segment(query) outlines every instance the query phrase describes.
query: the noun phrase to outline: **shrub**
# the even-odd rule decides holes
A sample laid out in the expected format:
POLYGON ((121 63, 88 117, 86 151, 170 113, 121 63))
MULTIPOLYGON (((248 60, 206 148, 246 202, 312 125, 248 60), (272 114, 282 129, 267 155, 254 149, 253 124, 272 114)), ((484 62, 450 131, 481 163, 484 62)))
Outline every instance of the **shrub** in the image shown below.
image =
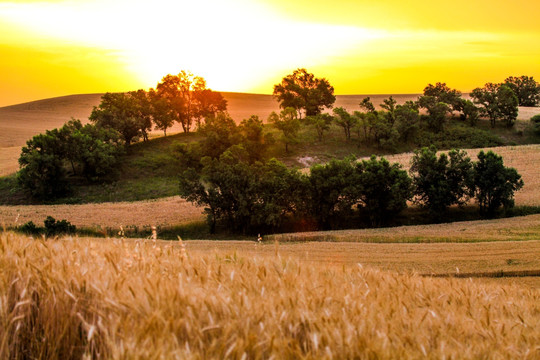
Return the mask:
POLYGON ((540 114, 536 114, 538 115, 532 116, 530 120, 533 125, 533 129, 536 135, 540 135, 540 114))

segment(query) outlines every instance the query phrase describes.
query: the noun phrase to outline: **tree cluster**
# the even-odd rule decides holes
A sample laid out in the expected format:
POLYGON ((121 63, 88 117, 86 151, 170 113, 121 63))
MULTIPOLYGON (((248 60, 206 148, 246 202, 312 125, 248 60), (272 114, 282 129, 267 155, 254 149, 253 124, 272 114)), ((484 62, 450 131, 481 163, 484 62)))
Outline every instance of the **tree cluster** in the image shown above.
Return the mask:
POLYGON ((235 232, 250 233, 274 231, 281 228, 285 221, 296 223, 314 223, 317 229, 331 229, 350 222, 372 226, 380 226, 390 223, 407 205, 410 200, 426 208, 433 217, 438 218, 452 205, 464 206, 470 198, 476 197, 481 213, 486 216, 494 216, 496 211, 502 206, 506 209, 512 206, 513 193, 524 185, 515 169, 504 168, 502 158, 490 152, 486 154, 480 151, 478 163, 472 162, 465 152, 454 150, 438 156, 435 148, 424 148, 416 152, 412 160, 410 175, 397 164, 390 164, 386 159, 373 156, 368 160, 356 161, 352 158, 331 161, 323 165, 314 165, 307 174, 288 168, 276 159, 267 160, 263 150, 256 156, 251 156, 245 148, 249 145, 262 149, 265 143, 260 120, 252 116, 237 127, 231 119, 219 118, 209 122, 201 129, 206 138, 198 144, 184 145, 179 148, 178 157, 185 169, 180 176, 180 193, 182 197, 205 208, 211 232, 220 224, 235 232))
POLYGON ((36 135, 23 147, 19 161, 21 168, 17 175, 19 184, 34 197, 47 199, 64 195, 69 191, 68 176, 82 177, 89 181, 99 181, 113 173, 118 164, 119 158, 124 152, 120 137, 116 131, 88 124, 83 126, 80 121, 73 119, 60 128, 47 131, 43 134, 36 135))
POLYGON ((89 119, 100 126, 112 128, 120 133, 127 147, 141 137, 147 141, 149 132, 153 125, 156 130, 163 130, 165 137, 169 128, 173 126, 175 122, 181 124, 183 131, 189 133, 195 124, 199 129, 207 118, 214 117, 220 112, 224 112, 227 107, 227 102, 219 92, 215 92, 207 88, 205 80, 182 70, 178 75, 167 75, 157 84, 156 89, 132 91, 127 93, 106 93, 102 98, 100 105, 94 108, 89 119))

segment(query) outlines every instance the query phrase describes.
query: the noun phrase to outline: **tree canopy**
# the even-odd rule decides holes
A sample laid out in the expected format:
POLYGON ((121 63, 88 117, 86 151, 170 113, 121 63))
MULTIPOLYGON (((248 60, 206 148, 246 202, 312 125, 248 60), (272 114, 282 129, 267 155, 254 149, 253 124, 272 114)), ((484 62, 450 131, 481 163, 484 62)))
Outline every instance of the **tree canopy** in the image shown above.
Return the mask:
POLYGON ((295 70, 292 74, 285 76, 279 84, 274 85, 274 89, 273 94, 280 104, 280 107, 284 109, 290 107, 295 109, 298 113, 298 117, 302 119, 302 112, 307 116, 319 115, 325 107, 330 108, 332 107, 336 99, 334 95, 334 89, 325 78, 316 78, 312 73, 308 73, 304 68, 295 70))

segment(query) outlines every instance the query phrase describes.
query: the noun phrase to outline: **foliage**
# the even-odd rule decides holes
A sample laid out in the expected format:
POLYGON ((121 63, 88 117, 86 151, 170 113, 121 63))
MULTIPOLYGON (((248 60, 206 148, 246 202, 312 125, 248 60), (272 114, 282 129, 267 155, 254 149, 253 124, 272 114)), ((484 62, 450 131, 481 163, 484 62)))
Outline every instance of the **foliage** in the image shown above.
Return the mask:
POLYGON ((491 132, 486 130, 471 127, 464 124, 457 123, 446 127, 442 132, 434 133, 428 130, 420 129, 416 138, 418 146, 423 147, 434 145, 435 147, 444 149, 459 148, 465 147, 470 148, 490 147, 503 145, 504 141, 499 137, 491 132))
POLYGON ((498 209, 502 206, 506 209, 512 208, 514 204, 513 197, 514 192, 522 188, 524 183, 517 171, 513 168, 509 168, 504 166, 502 157, 490 151, 485 154, 482 150, 478 155, 478 161, 474 165, 474 182, 476 189, 476 198, 479 205, 481 213, 489 217, 493 217, 498 209))
POLYGON ((333 109, 334 116, 336 125, 337 124, 343 128, 345 134, 346 140, 351 140, 351 130, 356 124, 359 119, 349 113, 342 107, 337 108, 333 109))
POLYGON ((247 153, 250 163, 258 161, 264 161, 269 147, 274 141, 272 134, 264 134, 264 126, 262 121, 257 115, 252 115, 251 117, 242 121, 238 127, 239 132, 241 136, 241 144, 247 153))
POLYGON ((396 120, 396 129, 399 134, 400 138, 403 142, 414 141, 416 137, 417 133, 419 129, 419 122, 420 118, 418 106, 415 102, 407 101, 405 104, 396 106, 395 114, 396 120))
POLYGON ((494 127, 497 119, 502 119, 507 127, 512 127, 518 115, 518 99, 510 87, 500 84, 486 83, 483 88, 476 88, 471 92, 471 96, 474 100, 474 103, 482 106, 481 111, 482 114, 488 116, 492 127, 494 127))
POLYGON ((436 82, 436 85, 428 84, 424 90, 424 96, 434 97, 437 104, 441 102, 449 105, 449 111, 451 107, 454 110, 459 111, 461 97, 461 93, 457 90, 449 88, 445 83, 436 82))
POLYGON ((324 133, 329 131, 332 123, 334 119, 331 115, 323 113, 321 114, 306 117, 306 122, 310 125, 316 130, 319 142, 322 142, 324 139, 324 133))
POLYGON ((354 179, 355 171, 354 159, 350 158, 342 160, 333 160, 326 164, 317 164, 311 167, 309 176, 307 179, 307 194, 304 200, 307 212, 316 220, 321 229, 327 230, 332 227, 332 222, 338 218, 346 215, 351 212, 351 207, 355 201, 353 196, 355 183, 354 179))
POLYGON ((95 181, 103 179, 113 173, 123 152, 118 133, 116 131, 87 124, 83 126, 79 120, 73 119, 59 129, 47 130, 45 134, 37 135, 27 142, 27 146, 23 147, 19 161, 21 168, 18 174, 18 180, 20 185, 31 193, 33 197, 48 199, 63 195, 69 191, 66 166, 68 163, 73 175, 82 175, 88 180, 95 181))
POLYGON ((451 110, 448 104, 444 102, 438 101, 438 98, 434 96, 425 95, 418 98, 418 104, 420 108, 424 108, 428 111, 428 115, 423 117, 427 122, 428 126, 431 130, 435 132, 439 132, 443 130, 446 120, 446 114, 451 110))
POLYGON ((140 117, 138 100, 130 94, 120 93, 107 93, 102 96, 101 102, 98 107, 94 107, 89 119, 97 125, 101 127, 111 128, 117 131, 122 135, 126 148, 134 141, 138 139, 142 134, 141 128, 145 127, 145 117, 140 117))
POLYGON ((274 85, 273 94, 280 104, 281 108, 285 109, 290 107, 295 109, 298 113, 298 117, 302 118, 302 112, 307 116, 313 116, 321 113, 324 108, 331 108, 335 101, 334 89, 326 79, 316 78, 313 74, 308 73, 306 69, 296 69, 292 74, 285 76, 279 84, 274 85))
MULTIPOLYGON (((185 133, 188 133, 193 128, 194 121, 199 128, 204 118, 213 117, 219 112, 225 111, 227 107, 227 103, 221 94, 206 88, 206 83, 204 79, 182 70, 178 75, 166 75, 156 87, 156 98, 167 104, 168 111, 164 117, 167 121, 171 118, 180 123, 185 133)), ((157 113, 163 114, 161 110, 157 113)))
POLYGON ((65 194, 69 190, 65 171, 62 160, 63 149, 63 145, 58 135, 58 130, 57 129, 40 134, 27 141, 27 145, 22 148, 21 155, 19 159, 20 169, 17 175, 18 184, 29 192, 32 197, 43 199, 54 198, 65 194))
POLYGON ((200 132, 204 137, 201 143, 202 152, 205 156, 209 156, 213 158, 217 158, 226 150, 233 145, 239 143, 239 135, 237 126, 233 119, 227 113, 218 113, 216 116, 208 117, 205 124, 201 126, 200 132))
POLYGON ((291 107, 287 107, 278 114, 273 112, 269 115, 268 122, 274 125, 274 127, 282 132, 282 136, 281 138, 285 145, 286 152, 290 151, 289 150, 289 145, 297 143, 298 139, 297 137, 301 125, 299 120, 297 116, 297 111, 291 107))
POLYGON ((518 99, 519 106, 536 106, 540 100, 540 85, 535 81, 533 77, 522 75, 524 76, 517 77, 511 76, 505 79, 505 84, 513 90, 516 95, 518 99))
POLYGON ((517 97, 511 88, 505 85, 500 85, 497 95, 498 105, 498 111, 499 115, 505 126, 510 128, 514 125, 518 115, 518 99, 517 97))
POLYGON ((530 120, 533 125, 533 129, 536 135, 540 135, 540 114, 536 114, 538 115, 532 116, 530 120))
POLYGON ((246 233, 254 233, 279 227, 286 213, 293 211, 296 204, 297 194, 302 188, 300 175, 297 171, 288 169, 279 161, 272 159, 263 164, 259 162, 252 164, 237 160, 231 151, 226 151, 218 159, 202 158, 203 167, 200 172, 190 169, 183 172, 180 182, 180 195, 190 201, 205 207, 211 233, 215 232, 217 222, 223 220, 231 230, 246 233))
POLYGON ((461 112, 460 117, 464 122, 468 122, 473 128, 477 123, 479 118, 480 112, 479 110, 472 101, 464 99, 460 99, 460 100, 456 108, 458 110, 461 112))
POLYGON ((377 159, 374 155, 368 160, 364 160, 356 165, 356 173, 355 196, 365 209, 368 214, 372 226, 379 226, 385 223, 394 216, 407 207, 407 200, 410 200, 412 196, 412 186, 411 181, 406 171, 402 170, 400 165, 396 163, 391 165, 385 158, 377 159))
POLYGON ((364 98, 363 98, 359 105, 361 109, 365 110, 365 112, 375 112, 375 108, 372 102, 371 101, 370 97, 366 97, 364 98))
POLYGON ((455 204, 459 205, 463 205, 473 193, 472 166, 470 159, 464 151, 452 150, 447 155, 443 152, 438 158, 436 149, 433 146, 429 148, 425 147, 416 151, 411 161, 411 166, 410 171, 413 181, 415 202, 423 205, 430 211, 433 216, 438 217, 442 216, 448 207, 455 204))
POLYGON ((37 236, 38 235, 43 235, 47 237, 51 237, 59 235, 74 234, 76 233, 76 226, 72 225, 71 223, 64 219, 59 221, 48 215, 44 222, 44 227, 39 227, 35 225, 32 221, 27 222, 19 227, 18 230, 26 234, 37 236))

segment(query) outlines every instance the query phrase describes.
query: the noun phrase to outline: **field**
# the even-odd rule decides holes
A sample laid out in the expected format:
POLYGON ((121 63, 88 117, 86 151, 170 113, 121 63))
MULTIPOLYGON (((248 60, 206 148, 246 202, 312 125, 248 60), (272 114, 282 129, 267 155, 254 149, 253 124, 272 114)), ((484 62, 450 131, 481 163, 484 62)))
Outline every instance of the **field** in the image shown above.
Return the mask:
MULTIPOLYGON (((366 265, 330 263, 324 260, 315 263, 290 254, 285 246, 264 245, 249 244, 253 251, 235 250, 234 243, 208 252, 209 245, 187 243, 185 253, 179 244, 89 239, 33 240, 3 232, 0 236, 0 294, 0 357, 17 359, 32 357, 65 358, 239 358, 513 358, 534 359, 540 357, 540 290, 526 285, 500 284, 473 279, 435 278, 378 269, 366 265)), ((518 257, 527 253, 520 249, 507 256, 518 257)), ((527 246, 538 249, 538 242, 527 242, 527 246)))

